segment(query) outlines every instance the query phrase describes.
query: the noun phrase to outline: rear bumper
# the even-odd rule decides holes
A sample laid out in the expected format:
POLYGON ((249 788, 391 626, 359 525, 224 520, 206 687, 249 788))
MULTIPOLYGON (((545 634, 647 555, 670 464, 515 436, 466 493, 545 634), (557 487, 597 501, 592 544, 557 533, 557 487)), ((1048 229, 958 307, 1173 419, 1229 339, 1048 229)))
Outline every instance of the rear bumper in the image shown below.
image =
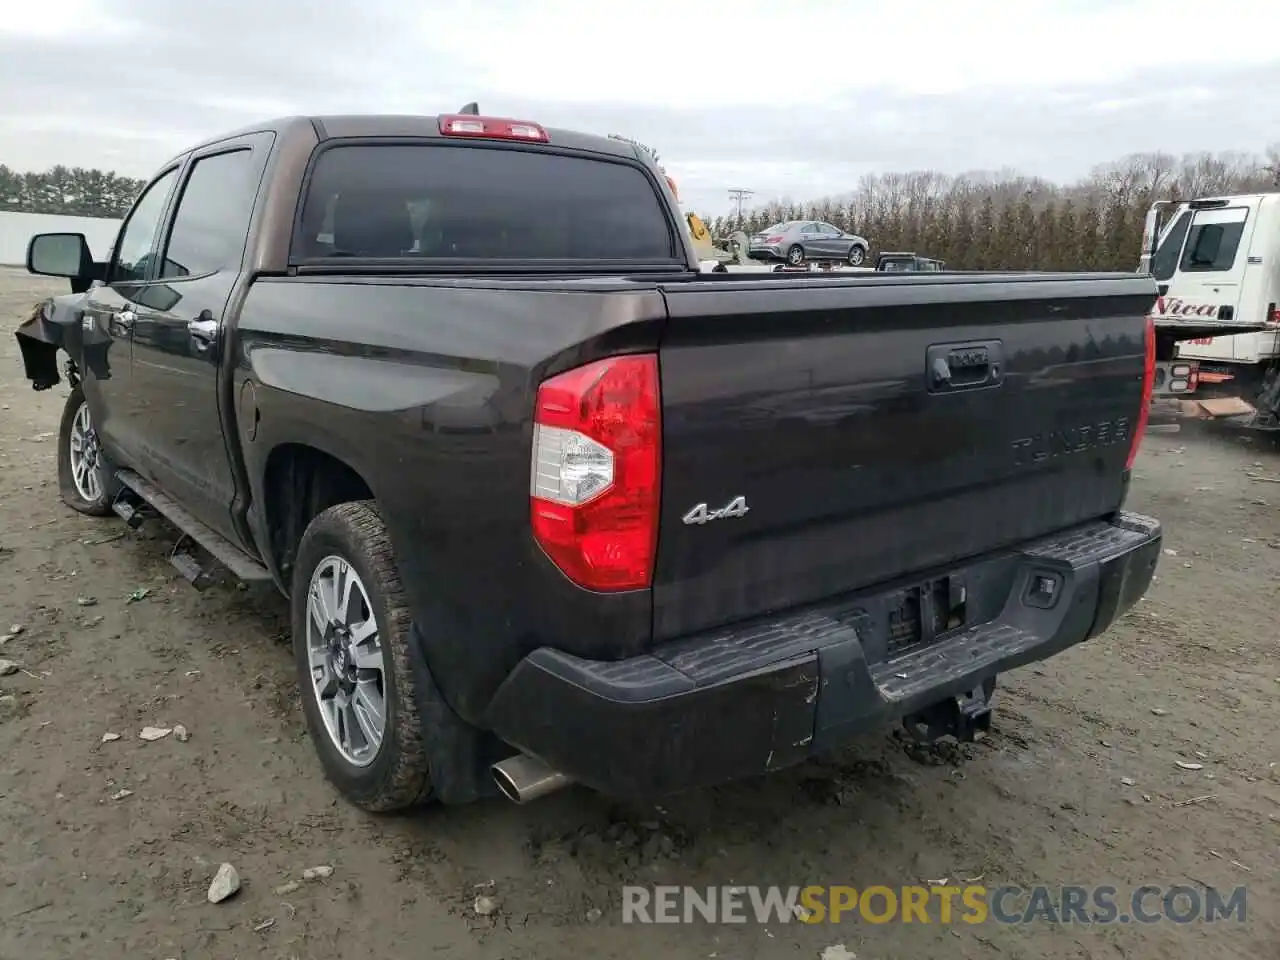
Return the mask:
MULTIPOLYGON (((944 699, 971 691, 996 674, 1051 656, 1104 631, 1148 590, 1160 553, 1161 533, 1158 521, 1125 512, 1111 521, 1100 521, 902 584, 664 644, 647 655, 612 662, 588 661, 543 646, 521 661, 500 687, 488 711, 489 726, 500 736, 582 783, 610 795, 641 800, 787 767, 862 732, 908 716, 944 699), (904 598, 914 586, 962 584, 972 625, 903 647, 894 645, 904 598), (1041 576, 1056 583, 1051 603, 1028 592, 1041 576)), ((921 592, 921 622, 927 621, 934 588, 921 592)))

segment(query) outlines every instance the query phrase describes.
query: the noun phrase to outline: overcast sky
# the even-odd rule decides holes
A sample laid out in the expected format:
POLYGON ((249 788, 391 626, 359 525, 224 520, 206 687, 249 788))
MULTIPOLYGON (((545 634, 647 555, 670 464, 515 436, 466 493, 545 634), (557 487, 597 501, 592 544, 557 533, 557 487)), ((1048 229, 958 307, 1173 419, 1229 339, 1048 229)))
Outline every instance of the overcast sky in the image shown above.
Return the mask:
POLYGON ((477 98, 483 112, 639 139, 657 149, 688 205, 711 214, 728 210, 727 188, 753 188, 757 201, 781 195, 803 200, 850 190, 863 172, 932 168, 950 172, 1007 166, 1061 180, 1083 175, 1093 164, 1136 151, 1260 150, 1280 137, 1280 3, 1275 0, 796 0, 659 0, 625 4, 618 0, 320 0, 308 4, 271 0, 22 0, 0 13, 0 162, 21 170, 57 164, 104 167, 141 178, 193 141, 267 117, 294 113, 381 112, 437 114, 477 98))

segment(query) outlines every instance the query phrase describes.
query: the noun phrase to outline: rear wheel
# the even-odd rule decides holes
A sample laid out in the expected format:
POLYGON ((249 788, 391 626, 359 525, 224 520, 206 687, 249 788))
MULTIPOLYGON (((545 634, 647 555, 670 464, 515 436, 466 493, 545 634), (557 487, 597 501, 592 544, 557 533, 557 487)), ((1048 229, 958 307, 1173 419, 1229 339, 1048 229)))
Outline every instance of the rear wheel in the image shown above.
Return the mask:
POLYGON ((66 401, 59 428, 57 469, 60 495, 63 502, 75 510, 86 515, 102 517, 112 514, 112 504, 118 485, 114 478, 115 468, 102 450, 82 386, 77 385, 73 388, 66 401))
POLYGON ((295 656, 307 725, 328 779, 354 804, 371 811, 392 811, 429 801, 432 788, 410 661, 410 616, 385 525, 372 501, 341 503, 322 512, 309 523, 300 543, 291 592, 295 656))
POLYGON ((855 244, 849 251, 847 259, 849 265, 855 267, 859 266, 864 262, 866 255, 866 251, 860 246, 855 244))
POLYGON ((797 266, 803 263, 805 259, 805 254, 803 248, 798 244, 794 244, 788 250, 786 256, 787 262, 793 266, 797 266))

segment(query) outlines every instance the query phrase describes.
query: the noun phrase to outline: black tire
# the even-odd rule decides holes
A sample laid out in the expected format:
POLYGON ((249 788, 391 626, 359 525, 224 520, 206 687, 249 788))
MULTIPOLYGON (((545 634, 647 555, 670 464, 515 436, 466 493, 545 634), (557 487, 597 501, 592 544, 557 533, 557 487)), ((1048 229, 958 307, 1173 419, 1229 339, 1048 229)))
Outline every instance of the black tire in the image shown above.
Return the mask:
POLYGON ((866 258, 866 250, 859 245, 855 244, 850 249, 847 259, 848 265, 856 267, 861 266, 866 258))
POLYGON ((75 386, 68 396, 61 419, 58 434, 57 470, 60 496, 65 504, 83 514, 96 517, 105 517, 113 514, 112 505, 120 486, 115 479, 115 466, 97 446, 95 434, 96 466, 92 468, 97 472, 99 495, 90 499, 78 488, 72 465, 71 439, 77 416, 83 406, 88 417, 87 401, 81 386, 75 386))
POLYGON ((341 503, 322 512, 310 522, 299 544, 291 591, 292 623, 295 657, 307 726, 327 777, 346 798, 366 811, 385 812, 413 807, 432 800, 433 790, 410 657, 410 613, 385 525, 373 501, 341 503), (335 555, 353 567, 365 588, 383 652, 383 695, 385 723, 382 741, 372 761, 361 767, 343 756, 325 726, 312 680, 307 647, 308 598, 312 575, 326 558, 335 555))
POLYGON ((805 259, 805 254, 801 245, 794 244, 787 249, 786 258, 788 263, 793 266, 797 266, 803 263, 805 259))

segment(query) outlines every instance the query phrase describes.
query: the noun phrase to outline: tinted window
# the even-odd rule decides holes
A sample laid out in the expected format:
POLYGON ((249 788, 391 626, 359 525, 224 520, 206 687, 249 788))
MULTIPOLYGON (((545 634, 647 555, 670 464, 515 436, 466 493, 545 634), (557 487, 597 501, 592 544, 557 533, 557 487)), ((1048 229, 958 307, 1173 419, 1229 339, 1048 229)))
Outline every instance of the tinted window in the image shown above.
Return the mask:
POLYGON ((640 169, 624 164, 521 150, 449 145, 342 145, 324 151, 315 163, 304 206, 301 231, 294 237, 294 258, 339 257, 516 260, 670 260, 674 257, 673 237, 656 188, 640 169))
POLYGON ((122 229, 117 257, 111 271, 111 282, 136 282, 145 280, 158 246, 160 224, 165 205, 176 178, 176 169, 165 174, 151 184, 136 202, 122 229))
POLYGON ((161 276, 165 278, 205 275, 240 263, 252 211, 256 185, 252 180, 254 170, 253 155, 248 149, 206 157, 196 161, 178 202, 166 251, 161 276))
POLYGON ((1192 215, 1190 211, 1184 211, 1178 218, 1159 245, 1152 262, 1152 271, 1155 278, 1160 281, 1168 281, 1176 270, 1183 244, 1192 215))
POLYGON ((1230 270, 1235 261, 1248 212, 1246 207, 1201 211, 1197 213, 1190 229, 1180 265, 1181 271, 1198 272, 1217 272, 1230 270))

